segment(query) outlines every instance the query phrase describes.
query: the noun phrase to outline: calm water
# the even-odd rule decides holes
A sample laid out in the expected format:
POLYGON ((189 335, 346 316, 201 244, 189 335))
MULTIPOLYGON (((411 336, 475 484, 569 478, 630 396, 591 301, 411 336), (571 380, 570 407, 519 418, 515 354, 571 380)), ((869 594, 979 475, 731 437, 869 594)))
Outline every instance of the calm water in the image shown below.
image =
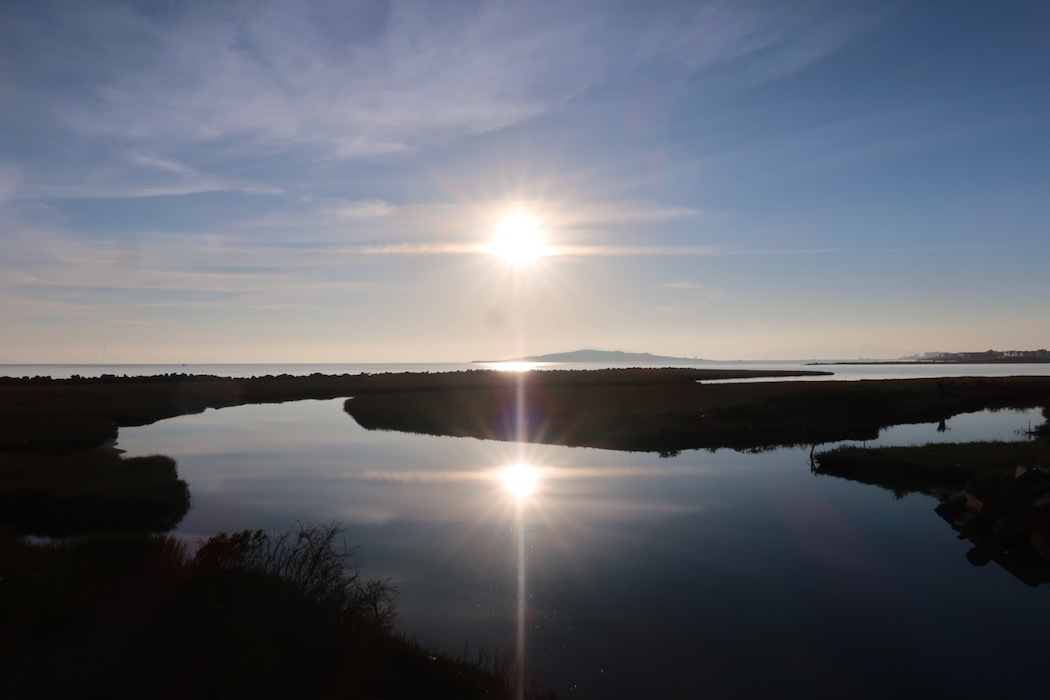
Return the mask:
MULTIPOLYGON (((294 522, 342 521, 366 571, 397 584, 403 628, 426 644, 454 653, 516 649, 519 573, 524 573, 526 667, 564 697, 605 698, 674 697, 902 697, 1034 696, 1044 685, 1043 633, 1050 621, 1050 600, 1045 587, 1031 590, 994 564, 974 569, 964 557, 968 547, 933 513, 934 500, 914 495, 898 500, 882 489, 810 474, 806 450, 783 450, 762 454, 687 452, 667 460, 652 455, 365 431, 343 412, 341 400, 236 407, 120 430, 119 445, 133 455, 163 452, 176 458, 195 500, 178 532, 191 539, 243 528, 286 528, 294 522), (532 496, 517 501, 499 477, 505 467, 522 460, 536 467, 539 478, 532 496)), ((1005 411, 954 417, 940 434, 935 425, 895 427, 882 438, 890 443, 1018 437, 1017 432, 1042 421, 1038 412, 1005 411)))

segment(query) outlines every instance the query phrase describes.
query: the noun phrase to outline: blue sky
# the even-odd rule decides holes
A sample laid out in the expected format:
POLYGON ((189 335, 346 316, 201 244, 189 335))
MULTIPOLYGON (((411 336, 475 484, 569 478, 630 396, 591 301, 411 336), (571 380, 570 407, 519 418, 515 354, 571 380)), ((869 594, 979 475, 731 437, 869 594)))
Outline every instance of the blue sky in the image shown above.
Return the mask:
POLYGON ((933 350, 1034 349, 1049 346, 1050 252, 1050 5, 1042 2, 488 2, 270 1, 202 2, 5 1, 0 14, 0 362, 279 362, 462 361, 594 347, 721 359, 890 357, 933 350), (550 254, 519 266, 487 253, 487 245, 515 211, 538 221, 550 254))

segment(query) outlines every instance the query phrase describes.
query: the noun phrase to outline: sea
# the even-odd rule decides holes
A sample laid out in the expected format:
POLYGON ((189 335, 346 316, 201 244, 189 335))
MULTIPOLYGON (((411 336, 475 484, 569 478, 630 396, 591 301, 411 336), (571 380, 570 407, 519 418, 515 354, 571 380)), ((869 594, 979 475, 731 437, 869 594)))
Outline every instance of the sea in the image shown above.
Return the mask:
POLYGON ((832 375, 807 378, 814 381, 910 378, 929 377, 1050 375, 1050 363, 984 364, 860 364, 848 362, 798 360, 789 361, 712 361, 668 363, 519 362, 409 363, 281 363, 151 364, 0 364, 0 377, 25 377, 48 376, 54 378, 114 376, 140 376, 184 374, 245 378, 284 374, 296 376, 305 376, 317 373, 328 375, 416 372, 438 373, 490 369, 513 371, 617 368, 640 367, 690 367, 702 369, 751 370, 801 370, 830 372, 832 375))

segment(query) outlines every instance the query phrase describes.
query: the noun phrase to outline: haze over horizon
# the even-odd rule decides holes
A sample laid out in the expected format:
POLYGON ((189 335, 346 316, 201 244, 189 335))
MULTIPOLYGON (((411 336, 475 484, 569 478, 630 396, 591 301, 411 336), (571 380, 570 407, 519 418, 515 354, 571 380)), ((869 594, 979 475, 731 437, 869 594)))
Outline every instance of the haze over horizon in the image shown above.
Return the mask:
POLYGON ((536 355, 589 347, 713 359, 892 358, 927 352, 1050 347, 1046 320, 1050 153, 1050 5, 1039 2, 675 2, 403 2, 319 0, 194 3, 87 0, 11 0, 0 8, 0 363, 433 362, 536 355))

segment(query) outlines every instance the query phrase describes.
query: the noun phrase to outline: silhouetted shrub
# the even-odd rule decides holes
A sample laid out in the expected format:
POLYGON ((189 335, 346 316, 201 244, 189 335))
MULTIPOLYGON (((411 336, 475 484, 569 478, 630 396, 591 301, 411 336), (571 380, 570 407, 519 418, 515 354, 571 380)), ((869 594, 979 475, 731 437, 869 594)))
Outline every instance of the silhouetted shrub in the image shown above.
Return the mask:
POLYGON ((194 564, 203 570, 243 571, 270 575, 288 582, 306 599, 332 608, 345 618, 361 619, 385 627, 390 626, 396 617, 393 587, 385 582, 362 577, 352 547, 347 546, 341 535, 345 529, 336 524, 306 525, 299 523, 284 532, 267 533, 261 530, 247 530, 232 534, 220 533, 204 542, 195 556, 194 564))

